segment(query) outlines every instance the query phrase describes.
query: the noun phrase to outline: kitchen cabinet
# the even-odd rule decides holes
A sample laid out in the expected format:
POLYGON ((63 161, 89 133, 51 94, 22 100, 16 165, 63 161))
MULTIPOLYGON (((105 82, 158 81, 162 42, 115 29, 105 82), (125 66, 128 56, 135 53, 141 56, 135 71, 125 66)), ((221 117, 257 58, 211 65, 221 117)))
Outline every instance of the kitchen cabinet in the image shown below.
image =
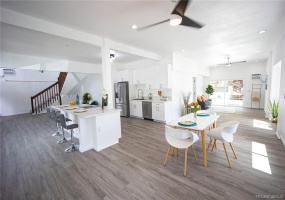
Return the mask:
POLYGON ((152 119, 154 120, 167 122, 172 120, 172 102, 168 101, 170 102, 157 102, 159 103, 153 102, 152 105, 152 119))
POLYGON ((134 100, 135 101, 130 101, 130 115, 135 117, 139 117, 141 118, 143 117, 142 110, 142 101, 138 101, 134 100))
POLYGON ((155 83, 155 69, 153 68, 148 68, 148 70, 147 68, 145 72, 146 74, 146 89, 154 89, 156 88, 155 83))
POLYGON ((146 82, 146 75, 147 77, 146 72, 146 70, 144 69, 136 69, 138 70, 133 70, 133 84, 145 84, 146 82))
POLYGON ((163 66, 159 66, 155 67, 154 72, 155 75, 154 88, 159 89, 171 88, 171 65, 165 66, 164 64, 163 66))
POLYGON ((127 70, 123 70, 125 71, 118 71, 117 74, 118 78, 117 81, 120 82, 127 81, 132 82, 132 78, 131 71, 127 70))

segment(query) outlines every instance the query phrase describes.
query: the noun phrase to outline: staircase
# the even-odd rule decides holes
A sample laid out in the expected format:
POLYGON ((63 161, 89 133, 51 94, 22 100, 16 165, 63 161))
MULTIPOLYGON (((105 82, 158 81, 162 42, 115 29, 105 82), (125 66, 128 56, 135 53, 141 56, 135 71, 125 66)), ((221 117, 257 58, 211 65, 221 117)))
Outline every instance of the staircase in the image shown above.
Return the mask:
POLYGON ((37 114, 44 110, 49 106, 56 102, 57 101, 59 101, 59 104, 62 105, 61 98, 61 92, 66 78, 68 73, 66 72, 60 72, 58 79, 58 81, 48 87, 37 94, 31 97, 31 102, 32 114, 37 114))

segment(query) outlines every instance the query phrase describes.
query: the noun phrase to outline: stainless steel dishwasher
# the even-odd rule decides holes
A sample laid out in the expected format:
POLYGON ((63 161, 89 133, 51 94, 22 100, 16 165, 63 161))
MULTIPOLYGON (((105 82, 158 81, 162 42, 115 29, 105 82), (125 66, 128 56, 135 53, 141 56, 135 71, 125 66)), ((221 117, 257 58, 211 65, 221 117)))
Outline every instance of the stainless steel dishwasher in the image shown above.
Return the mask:
POLYGON ((143 117, 145 119, 152 119, 152 102, 142 101, 142 105, 143 117))

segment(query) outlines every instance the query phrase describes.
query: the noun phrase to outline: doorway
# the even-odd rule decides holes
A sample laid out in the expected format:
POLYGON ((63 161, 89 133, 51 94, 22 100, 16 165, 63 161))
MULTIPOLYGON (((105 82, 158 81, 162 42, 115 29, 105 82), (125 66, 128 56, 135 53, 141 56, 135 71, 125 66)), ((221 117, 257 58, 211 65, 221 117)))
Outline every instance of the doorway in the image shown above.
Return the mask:
POLYGON ((279 62, 275 65, 273 66, 272 71, 271 85, 270 98, 272 100, 279 101, 280 90, 281 78, 281 61, 279 62))
POLYGON ((215 90, 215 91, 211 97, 213 106, 214 105, 227 106, 237 106, 241 107, 243 104, 243 95, 244 97, 243 90, 243 80, 224 80, 220 81, 211 81, 208 83, 214 86, 215 90))

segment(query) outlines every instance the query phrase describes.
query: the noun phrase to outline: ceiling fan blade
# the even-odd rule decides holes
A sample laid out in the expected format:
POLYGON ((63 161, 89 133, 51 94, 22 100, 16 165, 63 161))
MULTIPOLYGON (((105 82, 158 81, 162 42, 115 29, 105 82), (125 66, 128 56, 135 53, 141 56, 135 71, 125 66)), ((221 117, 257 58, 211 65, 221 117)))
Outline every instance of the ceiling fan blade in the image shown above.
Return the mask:
POLYGON ((177 14, 181 16, 181 17, 184 16, 185 10, 187 9, 189 0, 180 0, 180 1, 176 6, 172 13, 173 14, 177 14))
POLYGON ((232 64, 243 63, 247 61, 240 61, 238 62, 233 62, 229 63, 232 64))
POLYGON ((182 19, 182 21, 180 25, 186 26, 190 27, 201 28, 204 26, 200 24, 185 16, 183 16, 182 19))
POLYGON ((222 64, 215 64, 218 65, 228 65, 230 63, 224 63, 222 64))
POLYGON ((149 25, 135 29, 138 31, 141 31, 154 26, 164 23, 169 21, 169 19, 159 22, 149 25))

